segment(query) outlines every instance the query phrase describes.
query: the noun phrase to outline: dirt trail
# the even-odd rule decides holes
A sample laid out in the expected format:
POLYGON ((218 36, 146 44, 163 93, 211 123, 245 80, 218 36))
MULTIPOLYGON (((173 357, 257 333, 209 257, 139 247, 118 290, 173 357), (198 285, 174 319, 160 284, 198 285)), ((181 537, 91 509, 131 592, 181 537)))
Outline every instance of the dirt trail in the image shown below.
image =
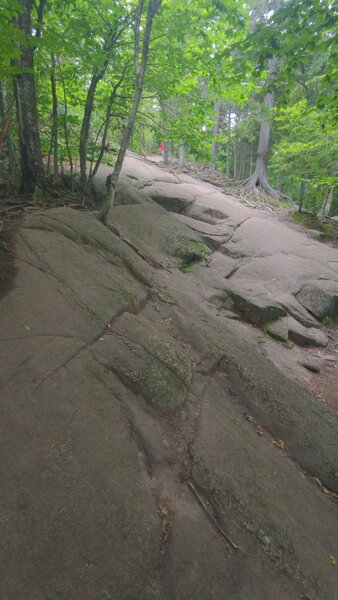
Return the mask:
POLYGON ((313 312, 325 309, 334 313, 338 262, 333 250, 316 243, 264 213, 251 210, 207 184, 168 173, 130 153, 120 180, 116 206, 110 213, 107 227, 97 222, 96 215, 61 207, 27 216, 17 232, 15 283, 1 301, 0 376, 1 394, 0 449, 1 505, 0 596, 2 600, 187 600, 245 600, 336 599, 337 581, 336 499, 337 487, 337 422, 325 406, 296 384, 311 385, 316 376, 302 365, 311 360, 320 370, 318 377, 336 373, 336 345, 313 312), (323 282, 324 292, 309 312, 306 285, 323 282), (267 335, 267 327, 277 328, 282 342, 267 335))

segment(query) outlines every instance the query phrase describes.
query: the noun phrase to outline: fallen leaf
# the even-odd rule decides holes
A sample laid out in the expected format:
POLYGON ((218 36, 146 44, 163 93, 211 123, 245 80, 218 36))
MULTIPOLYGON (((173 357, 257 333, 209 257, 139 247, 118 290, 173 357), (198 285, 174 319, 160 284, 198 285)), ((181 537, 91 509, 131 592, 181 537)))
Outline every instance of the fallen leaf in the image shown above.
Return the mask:
POLYGON ((251 422, 254 420, 252 416, 247 414, 248 413, 243 413, 244 418, 248 421, 251 422))
POLYGON ((259 425, 257 426, 256 427, 256 433, 261 436, 263 436, 264 433, 261 427, 259 425))
POLYGON ((31 330, 30 326, 26 325, 23 325, 24 328, 28 331, 30 331, 31 330))
POLYGON ((332 555, 330 555, 330 561, 332 564, 332 565, 336 566, 336 558, 332 555))
POLYGON ((273 440, 272 443, 274 446, 279 448, 284 452, 286 452, 285 446, 285 442, 282 440, 277 440, 279 441, 273 440))

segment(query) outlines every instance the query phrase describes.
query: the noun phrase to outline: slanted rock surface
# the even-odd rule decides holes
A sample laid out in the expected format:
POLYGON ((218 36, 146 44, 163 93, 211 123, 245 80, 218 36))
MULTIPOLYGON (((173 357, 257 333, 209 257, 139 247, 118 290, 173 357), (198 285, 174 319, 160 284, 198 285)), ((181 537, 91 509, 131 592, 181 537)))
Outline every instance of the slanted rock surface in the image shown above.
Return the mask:
MULTIPOLYGON (((0 473, 0 597, 4 600, 187 600, 260 600, 306 598, 325 600, 337 598, 337 491, 337 419, 327 407, 304 389, 312 377, 329 377, 337 388, 336 349, 300 292, 312 281, 334 291, 338 275, 336 252, 268 215, 242 206, 238 200, 186 175, 169 174, 129 153, 119 184, 122 203, 110 211, 106 227, 92 213, 60 207, 27 215, 16 231, 16 278, 0 306, 0 473), (278 327, 280 339, 294 339, 292 349, 267 335, 278 327), (320 361, 320 376, 302 365, 320 361), (169 211, 153 202, 159 189, 169 211), (180 198, 192 200, 178 216, 180 198), (186 273, 179 271, 182 260, 191 264, 186 273), (322 348, 303 348, 311 340, 322 348)), ((104 182, 107 167, 99 175, 104 182)))
POLYGON ((325 317, 331 317, 336 318, 338 315, 338 282, 334 281, 322 280, 306 284, 305 286, 300 289, 296 296, 298 301, 311 313, 317 318, 321 320, 325 317))
POLYGON ((329 344, 329 340, 326 334, 318 329, 312 327, 308 328, 305 327, 300 323, 291 317, 289 317, 288 322, 289 338, 296 343, 301 346, 314 346, 325 347, 329 344))

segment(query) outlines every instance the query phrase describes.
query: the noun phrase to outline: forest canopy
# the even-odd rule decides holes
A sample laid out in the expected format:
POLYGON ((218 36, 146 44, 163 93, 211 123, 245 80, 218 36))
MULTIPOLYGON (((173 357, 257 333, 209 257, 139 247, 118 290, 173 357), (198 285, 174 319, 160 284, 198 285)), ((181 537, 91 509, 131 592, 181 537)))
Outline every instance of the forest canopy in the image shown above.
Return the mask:
POLYGON ((66 183, 86 194, 102 163, 112 165, 112 173, 106 187, 113 202, 116 184, 127 148, 144 155, 158 153, 162 142, 164 163, 171 161, 180 169, 188 162, 202 163, 222 172, 229 182, 252 198, 259 197, 277 202, 298 202, 300 209, 334 215, 338 213, 337 52, 337 8, 330 0, 253 0, 249 3, 232 0, 20 0, 3 0, 0 6, 0 180, 25 195, 66 183))

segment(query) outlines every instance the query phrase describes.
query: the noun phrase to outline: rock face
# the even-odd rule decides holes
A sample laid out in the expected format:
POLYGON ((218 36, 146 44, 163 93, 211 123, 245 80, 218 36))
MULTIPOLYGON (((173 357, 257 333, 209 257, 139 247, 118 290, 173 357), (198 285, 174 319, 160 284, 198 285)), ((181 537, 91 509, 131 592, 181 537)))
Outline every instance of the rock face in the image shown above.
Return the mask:
POLYGON ((274 338, 282 342, 287 343, 289 339, 289 317, 282 317, 275 320, 269 322, 264 325, 265 331, 274 338))
POLYGON ((322 280, 307 284, 299 290, 296 296, 298 301, 311 313, 316 317, 321 320, 326 316, 334 318, 338 316, 338 282, 322 280))
MULTIPOLYGON (((238 246, 234 257, 206 248, 204 235, 223 235, 228 224, 238 238, 242 222, 254 212, 237 203, 204 184, 199 197, 195 180, 196 198, 189 208, 190 217, 214 219, 223 211, 226 220, 216 233, 202 226, 194 229, 150 200, 112 208, 106 227, 98 222, 95 214, 63 208, 47 210, 27 216, 16 232, 16 277, 13 288, 1 299, 0 320, 0 443, 1 447, 0 528, 0 599, 125 600, 220 600, 264 600, 306 597, 318 600, 336 598, 336 570, 330 557, 337 557, 337 515, 330 490, 337 491, 337 422, 327 408, 292 381, 258 350, 265 340, 280 353, 294 352, 264 334, 265 325, 276 332, 277 323, 290 336, 325 342, 317 320, 295 299, 293 283, 283 289, 263 269, 261 280, 244 279, 252 260, 238 246), (178 268, 181 261, 195 260, 193 269, 184 275, 178 268), (291 319, 289 307, 309 325, 302 327, 291 319), (226 317, 235 313, 256 326, 226 317), (226 298, 232 313, 222 310, 226 298), (328 489, 316 486, 315 477, 328 489)), ((120 186, 127 184, 144 193, 163 172, 129 155, 120 186)), ((325 255, 328 270, 334 272, 334 257, 325 255)), ((164 174, 171 185, 182 185, 172 175, 164 174)))
POLYGON ((154 408, 159 411, 169 411, 183 405, 187 397, 192 376, 191 363, 183 349, 176 342, 163 335, 147 321, 140 316, 124 314, 113 327, 110 327, 111 331, 93 349, 94 356, 107 368, 113 372, 124 382, 154 408))
POLYGON ((259 325, 275 320, 286 315, 286 311, 272 299, 263 287, 258 284, 252 284, 243 290, 238 287, 229 288, 226 293, 232 298, 235 309, 241 313, 245 319, 259 325))
POLYGON ((317 329, 313 328, 306 328, 297 321, 289 317, 288 321, 289 337, 292 341, 301 346, 313 346, 326 347, 329 342, 328 338, 325 333, 317 329))
POLYGON ((150 204, 148 205, 137 205, 122 207, 116 207, 111 220, 111 227, 121 236, 125 236, 143 252, 148 255, 157 255, 160 253, 181 259, 187 262, 204 258, 211 252, 203 241, 199 234, 170 216, 166 211, 157 205, 150 204))

